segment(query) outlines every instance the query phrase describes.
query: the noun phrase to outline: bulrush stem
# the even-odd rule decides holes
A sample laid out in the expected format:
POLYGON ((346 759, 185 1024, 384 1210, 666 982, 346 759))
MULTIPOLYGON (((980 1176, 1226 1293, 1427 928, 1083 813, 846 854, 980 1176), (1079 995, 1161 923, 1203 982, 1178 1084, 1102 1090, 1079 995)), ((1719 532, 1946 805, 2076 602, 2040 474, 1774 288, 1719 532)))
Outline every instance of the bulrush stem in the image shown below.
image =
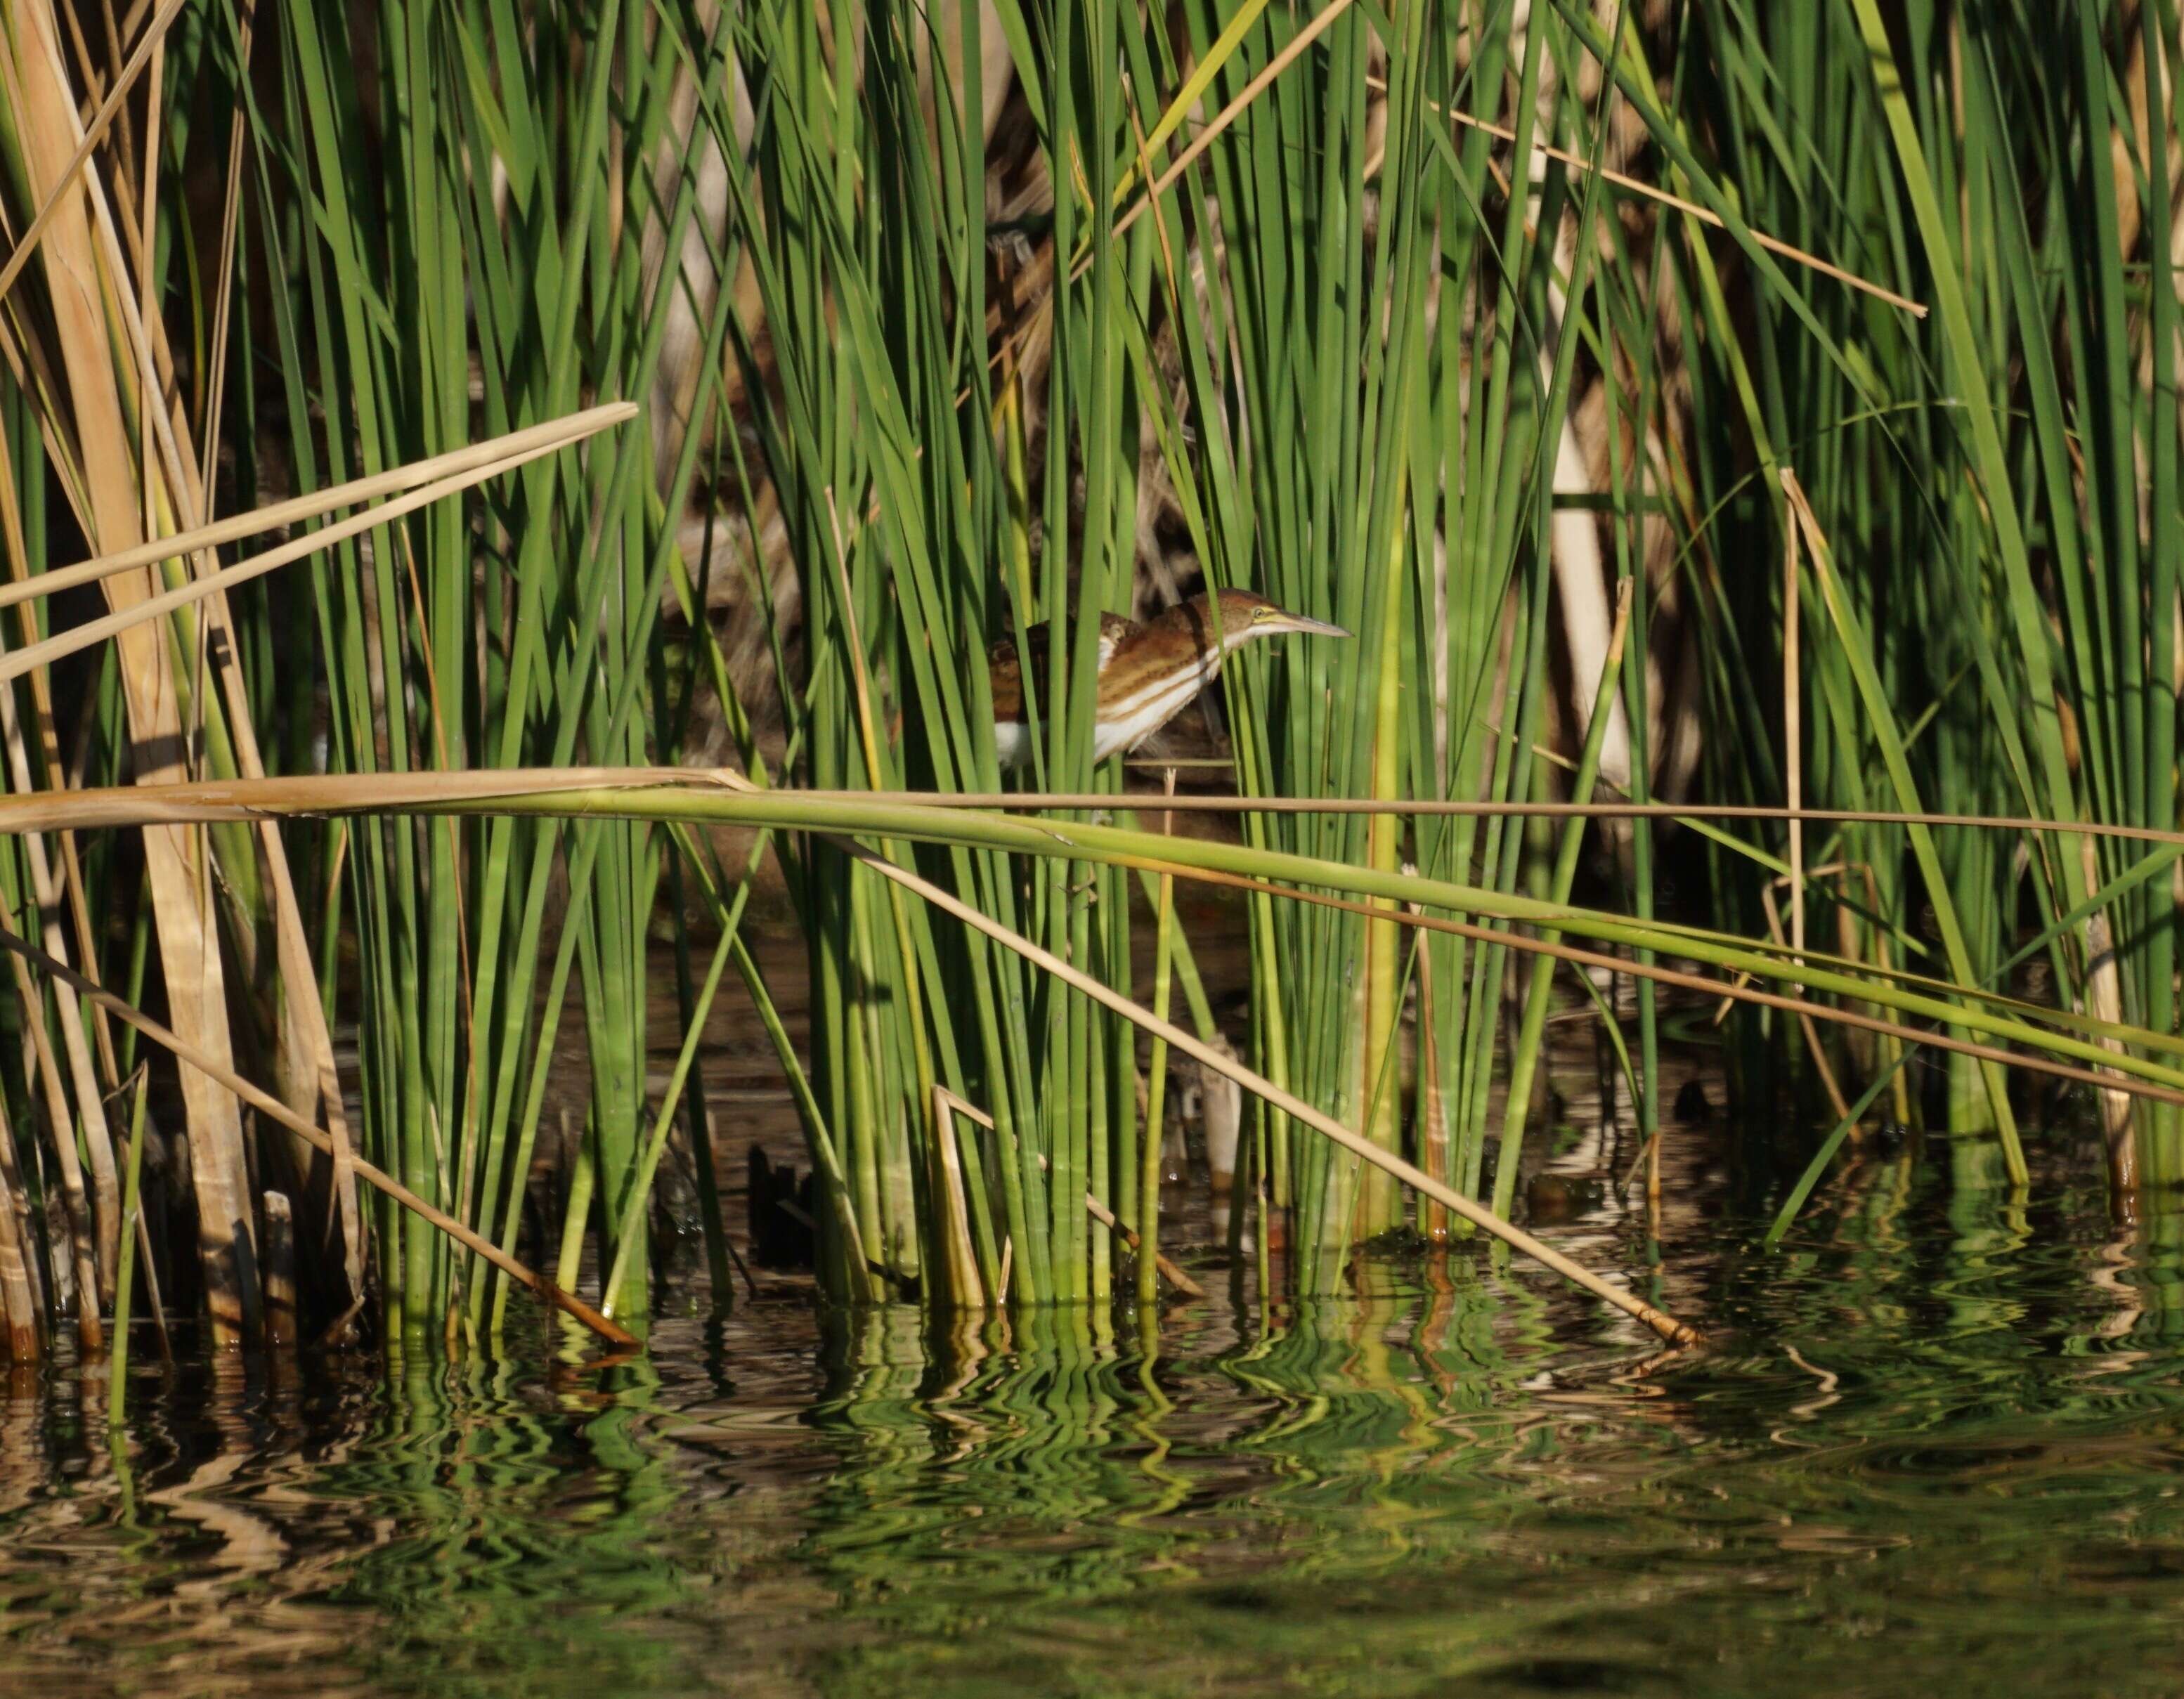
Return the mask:
MULTIPOLYGON (((1152 1042, 1148 1070, 1146 1122, 1141 1130, 1138 1255, 1136 1297, 1141 1310, 1148 1312, 1157 1298, 1156 1267, 1163 1170, 1163 1134, 1168 1055, 1166 1040, 1156 1031, 1152 1042)), ((1156 1019, 1165 1023, 1168 1016, 1172 961, 1169 936, 1175 925, 1173 876, 1166 871, 1157 877, 1156 966, 1153 1011, 1156 1019)), ((1176 775, 1172 767, 1165 774, 1164 788, 1173 798, 1176 775)), ((1173 816, 1162 816, 1163 836, 1172 831, 1173 816)))
MULTIPOLYGON (((1496 1173, 1493 1207, 1497 1215, 1507 1215, 1513 1204, 1526 1122, 1529 1112, 1534 1080, 1542 1048, 1554 958, 1542 952, 1535 956, 1515 1050, 1511 1056, 1503 1130, 1496 1173)), ((1594 699, 1594 710, 1573 786, 1573 794, 1581 799, 1589 797, 1598 776, 1601 754, 1615 709, 1629 626, 1631 582, 1626 578, 1620 588, 1608 647, 1594 699)), ((1553 872, 1548 901, 1557 907, 1567 902, 1574 878, 1583 838, 1583 821, 1572 819, 1565 827, 1553 872)), ((1552 943, 1559 939, 1557 931, 1542 929, 1541 939, 1552 943)))

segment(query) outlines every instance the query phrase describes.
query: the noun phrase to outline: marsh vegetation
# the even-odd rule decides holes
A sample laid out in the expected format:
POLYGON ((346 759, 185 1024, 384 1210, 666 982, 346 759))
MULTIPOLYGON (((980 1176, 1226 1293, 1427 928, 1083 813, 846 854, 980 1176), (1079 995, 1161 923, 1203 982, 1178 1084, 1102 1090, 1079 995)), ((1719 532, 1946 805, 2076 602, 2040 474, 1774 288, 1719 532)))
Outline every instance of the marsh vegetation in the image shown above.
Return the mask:
MULTIPOLYGON (((0 1017, 0 1306, 14 1356, 109 1351, 119 1395, 134 1323, 201 1323, 215 1346, 349 1336, 489 1353, 526 1286, 615 1340, 651 1317, 658 1175, 683 1171, 716 1306, 738 1285, 699 1039, 724 996, 747 999, 795 1106, 818 1284, 832 1304, 979 1315, 1162 1298, 1159 1149, 1172 1056, 1240 1083, 1226 1245, 1262 1301, 1340 1293, 1373 1251, 1442 1252, 1483 1233, 1557 1257, 1509 1223, 1552 1126, 1542 1056, 1557 1011, 1594 1022, 1646 1194, 1659 1197, 1664 997, 1716 1013, 1720 1078, 1780 1230, 1884 1122, 1968 1187, 2049 1181, 2089 1117, 2119 1221, 2156 1213, 2184 1172, 2178 963, 2178 21, 2172 0, 1742 7, 1721 0, 872 3, 64 4, 20 0, 0 31, 0 550, 5 556, 0 900, 14 995, 0 1017), (1150 767, 1094 758, 1100 622, 1228 587, 1356 635, 1246 649, 1150 767), (1177 893, 1220 884, 1250 949, 1240 998, 1209 997, 1177 893), (987 656, 1045 623, 1050 664, 1022 705, 1028 772, 1004 774, 987 656), (794 1042, 746 924, 755 891, 794 919, 811 1014, 794 1042)), ((1676 1322, 1572 1267, 1667 1335, 1676 1322)))

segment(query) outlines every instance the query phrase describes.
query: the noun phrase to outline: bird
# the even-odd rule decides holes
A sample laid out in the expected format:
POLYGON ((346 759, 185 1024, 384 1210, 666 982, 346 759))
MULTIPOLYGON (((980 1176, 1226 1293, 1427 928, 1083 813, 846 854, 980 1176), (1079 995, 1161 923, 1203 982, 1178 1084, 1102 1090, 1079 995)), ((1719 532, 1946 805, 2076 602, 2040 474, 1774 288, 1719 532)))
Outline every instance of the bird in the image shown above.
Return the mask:
MULTIPOLYGON (((1217 635, 1212 596, 1198 593, 1142 624, 1114 614, 1102 614, 1097 652, 1098 684, 1095 763, 1133 749, 1170 721, 1215 678, 1226 655, 1251 640, 1289 632, 1347 638, 1351 633, 1340 626, 1290 612, 1253 593, 1231 588, 1218 592, 1217 635)), ((1014 643, 1005 639, 990 648, 989 660, 997 756, 1003 767, 1028 764, 1032 744, 1024 699, 1026 668, 1014 643)), ((1027 632, 1032 685, 1044 707, 1049 627, 1043 624, 1027 632)))

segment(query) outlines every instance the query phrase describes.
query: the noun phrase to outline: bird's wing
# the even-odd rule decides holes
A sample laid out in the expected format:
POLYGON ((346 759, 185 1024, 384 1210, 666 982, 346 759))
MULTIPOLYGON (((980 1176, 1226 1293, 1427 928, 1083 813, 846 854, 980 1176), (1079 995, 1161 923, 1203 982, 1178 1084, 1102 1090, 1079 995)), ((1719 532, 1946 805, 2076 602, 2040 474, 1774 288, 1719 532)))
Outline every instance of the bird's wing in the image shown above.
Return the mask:
MULTIPOLYGON (((1021 657, 1014 641, 1005 638, 990 646, 989 655, 990 684, 996 717, 1005 721, 1023 717, 1022 689, 1027 671, 1035 689, 1045 690, 1050 625, 1044 622, 1026 631, 1026 655, 1021 657)), ((1136 623, 1122 616, 1108 613, 1101 615, 1096 665, 1103 674, 1123 641, 1138 628, 1136 623)))

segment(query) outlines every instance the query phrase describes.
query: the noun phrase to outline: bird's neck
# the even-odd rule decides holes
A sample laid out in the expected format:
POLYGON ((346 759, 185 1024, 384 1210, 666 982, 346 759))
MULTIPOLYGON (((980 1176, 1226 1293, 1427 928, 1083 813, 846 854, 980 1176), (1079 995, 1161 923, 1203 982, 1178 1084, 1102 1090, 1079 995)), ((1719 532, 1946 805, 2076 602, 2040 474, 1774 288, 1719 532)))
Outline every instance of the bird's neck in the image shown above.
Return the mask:
POLYGON ((1139 643, 1154 646, 1178 663, 1186 650, 1216 672, 1224 655, 1240 646, 1252 633, 1245 621, 1226 621, 1217 633, 1214 613, 1206 595, 1199 594, 1171 607, 1145 625, 1135 636, 1139 643))
POLYGON ((1200 687, 1217 671, 1223 651, 1212 642, 1211 633, 1178 623, 1170 624, 1165 617, 1135 633, 1132 641, 1120 646, 1100 678, 1102 699, 1138 689, 1151 682, 1178 682, 1186 678, 1200 687))

